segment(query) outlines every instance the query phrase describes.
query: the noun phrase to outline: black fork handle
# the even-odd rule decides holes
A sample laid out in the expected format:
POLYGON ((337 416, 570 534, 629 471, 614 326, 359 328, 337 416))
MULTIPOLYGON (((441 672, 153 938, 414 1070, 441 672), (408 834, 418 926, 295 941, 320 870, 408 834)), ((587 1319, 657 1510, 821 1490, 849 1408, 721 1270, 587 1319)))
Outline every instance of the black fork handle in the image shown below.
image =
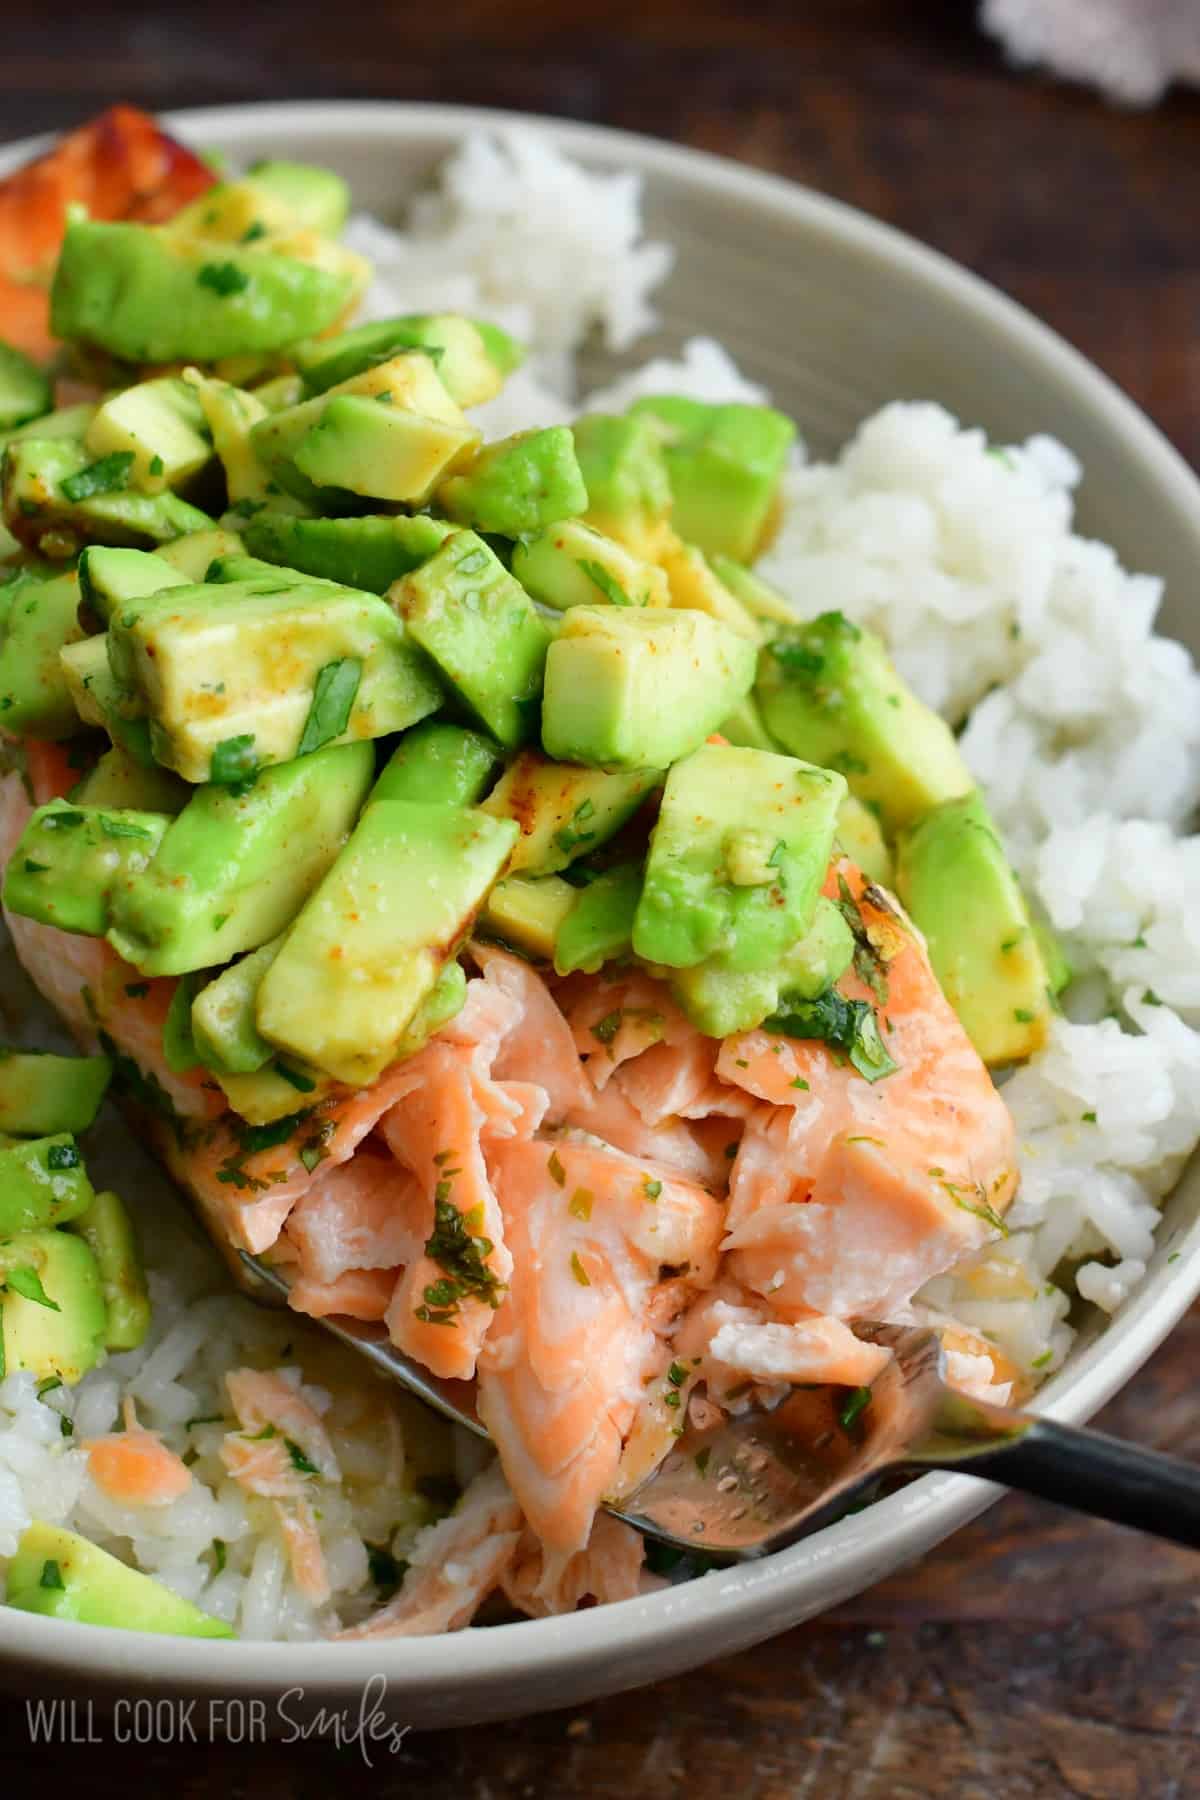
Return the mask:
POLYGON ((1052 1420, 1008 1414, 1009 1425, 1024 1425, 1004 1441, 970 1446, 940 1455, 932 1449, 920 1463, 990 1479, 1054 1503, 1191 1547, 1200 1548, 1200 1466, 1096 1431, 1063 1425, 1052 1420))

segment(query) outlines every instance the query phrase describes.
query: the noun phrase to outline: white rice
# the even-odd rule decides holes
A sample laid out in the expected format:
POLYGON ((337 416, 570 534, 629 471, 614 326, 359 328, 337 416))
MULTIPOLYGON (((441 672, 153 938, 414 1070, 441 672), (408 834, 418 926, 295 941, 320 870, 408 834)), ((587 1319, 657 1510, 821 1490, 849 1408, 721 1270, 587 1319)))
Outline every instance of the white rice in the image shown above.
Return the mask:
MULTIPOLYGON (((1185 649, 1152 633, 1161 584, 1123 570, 1111 550, 1072 533, 1072 492, 1081 471, 1068 450, 1044 437, 1000 449, 931 404, 893 404, 865 423, 835 464, 796 461, 781 533, 761 568, 807 617, 834 607, 882 632, 915 689, 954 722, 1023 878, 1061 935, 1077 976, 1044 1050, 1003 1088, 1022 1141, 1023 1177, 1007 1237, 924 1291, 924 1312, 963 1323, 1001 1346, 1023 1372, 1041 1375, 1062 1363, 1074 1336, 1071 1293, 1051 1279, 1066 1272, 1078 1296, 1111 1313, 1144 1275, 1162 1200, 1200 1136, 1200 840, 1177 837, 1200 796, 1200 680, 1185 649)), ((153 1285, 155 1320, 149 1343, 39 1400, 26 1374, 0 1381, 0 1568, 33 1516, 71 1524, 254 1638, 304 1638, 361 1615, 373 1596, 363 1538, 404 1551, 420 1518, 393 1459, 380 1461, 380 1416, 355 1405, 369 1378, 293 1317, 268 1314, 230 1294, 219 1265, 120 1126, 111 1126, 100 1156, 139 1213, 153 1285), (335 1594, 319 1614, 298 1593, 269 1513, 230 1482, 217 1458, 225 1372, 243 1362, 283 1367, 324 1415, 338 1451, 341 1479, 322 1484, 320 1532, 335 1594), (80 1441, 113 1427, 125 1394, 170 1446, 194 1458, 191 1490, 166 1508, 121 1509, 89 1478, 80 1441)), ((572 357, 591 332, 621 352, 655 322, 651 294, 671 266, 669 247, 641 242, 637 178, 588 174, 526 130, 470 138, 414 207, 404 233, 358 217, 347 238, 377 264, 367 316, 417 309, 458 309, 497 321, 538 347, 503 395, 476 416, 489 436, 571 417, 580 406, 619 409, 640 392, 670 390, 716 401, 765 398, 711 340, 693 340, 678 361, 656 361, 579 402, 572 357)), ((463 1447, 463 1475, 478 1467, 479 1446, 463 1447)), ((45 1043, 44 1017, 28 1031, 45 1043)))

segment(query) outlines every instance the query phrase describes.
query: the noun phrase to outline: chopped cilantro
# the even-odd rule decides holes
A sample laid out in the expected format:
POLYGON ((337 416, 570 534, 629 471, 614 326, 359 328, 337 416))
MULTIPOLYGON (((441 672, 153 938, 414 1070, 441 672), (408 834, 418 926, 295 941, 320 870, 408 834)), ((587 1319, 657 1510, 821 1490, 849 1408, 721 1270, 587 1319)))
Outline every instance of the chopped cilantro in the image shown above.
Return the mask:
POLYGON ((1053 1349, 1048 1349, 1032 1360, 1031 1368, 1038 1369, 1045 1367, 1053 1360, 1053 1349))
POLYGON ((54 1559, 48 1559, 43 1563, 39 1584, 41 1588, 49 1590, 64 1590, 65 1586, 59 1562, 54 1559))
POLYGON ((550 1153, 547 1165, 547 1171, 558 1186, 565 1186, 566 1175, 565 1170, 556 1150, 550 1153))
POLYGON ((73 1436, 74 1432, 74 1425, 72 1420, 64 1414, 60 1416, 60 1435, 65 1438, 73 1436))
POLYGON ((254 734, 243 734, 221 741, 212 752, 209 776, 211 782, 244 792, 252 784, 258 773, 259 763, 254 749, 255 739, 254 734))
POLYGON ((595 836, 595 832, 581 829, 595 814, 595 806, 591 798, 585 798, 576 808, 569 822, 556 832, 553 840, 556 846, 565 853, 570 853, 580 845, 591 841, 595 836))
POLYGON ((49 865, 34 860, 30 858, 24 859, 24 873, 31 874, 48 871, 49 865))
POLYGON ((610 1046, 621 1027, 623 1015, 621 1009, 616 1009, 605 1016, 592 1026, 591 1031, 593 1036, 602 1044, 610 1046))
POLYGON ((1161 999, 1154 990, 1147 988, 1142 995, 1142 1000, 1144 1004, 1157 1007, 1164 1005, 1161 999))
POLYGON ((60 1377, 52 1376, 44 1379, 37 1384, 36 1392, 37 1398, 41 1399, 51 1392, 61 1387, 63 1383, 60 1377))
POLYGON ((145 997, 150 991, 150 983, 146 981, 125 984, 124 991, 127 996, 136 999, 145 997))
POLYGON ((295 1470, 303 1475, 316 1475, 320 1473, 317 1466, 291 1438, 285 1438, 284 1442, 292 1465, 295 1470))
POLYGON ((103 835, 113 839, 121 839, 125 838, 147 840, 153 835, 149 829, 132 821, 121 819, 109 814, 102 814, 98 820, 103 835))
POLYGON ((133 451, 116 451, 102 457, 61 482, 61 491, 67 500, 77 503, 92 497, 122 490, 127 487, 135 459, 133 451))
POLYGON ((297 757, 313 753, 343 734, 346 730, 362 676, 362 661, 355 657, 345 657, 322 665, 317 675, 309 710, 296 752, 297 757))
POLYGON ((22 1297, 51 1311, 60 1312, 61 1308, 46 1292, 36 1269, 28 1265, 20 1265, 4 1272, 3 1285, 22 1297))
POLYGON ((218 1538, 212 1541, 212 1547, 217 1575, 225 1570, 227 1559, 227 1547, 225 1541, 218 1538))
POLYGON ((701 1477, 705 1477, 711 1458, 711 1447, 706 1446, 696 1453, 694 1460, 695 1466, 701 1477))
POLYGON ((591 1282, 577 1252, 573 1252, 570 1259, 570 1268, 575 1281, 582 1287, 590 1287, 591 1282))
POLYGON ((592 1192, 585 1188, 580 1188, 575 1191, 568 1205, 568 1210, 573 1217, 585 1222, 590 1220, 595 1197, 592 1192))
POLYGON ((244 291, 250 284, 250 277, 233 263, 228 261, 221 263, 207 263, 202 266, 197 276, 197 284, 209 289, 221 297, 227 297, 244 291))
POLYGON ((51 1170, 64 1170, 78 1168, 83 1160, 80 1153, 74 1142, 69 1144, 51 1145, 47 1153, 47 1167, 51 1170))
POLYGON ((158 477, 164 474, 165 466, 163 458, 156 453, 151 459, 148 466, 151 477, 158 477))
POLYGON ((1014 1021, 1022 1023, 1029 1023, 1033 1022, 1034 1014, 1031 1010, 1024 1008, 1016 1008, 1013 1013, 1014 1021))
POLYGON ((282 1079, 301 1093, 309 1093, 314 1091, 317 1083, 311 1078, 292 1068, 281 1060, 276 1061, 276 1071, 282 1079))
POLYGON ((385 1546, 366 1544, 369 1575, 383 1600, 390 1598, 398 1589, 408 1565, 405 1561, 397 1560, 385 1546))
POLYGON ((810 1091, 810 1085, 804 1078, 796 1077, 788 1084, 791 1088, 804 1091, 810 1091))
POLYGON ((832 987, 812 1000, 791 999, 786 1002, 787 1010, 765 1021, 765 1029, 793 1038, 824 1041, 836 1052, 844 1053, 854 1068, 870 1083, 894 1073, 899 1066, 889 1054, 880 1037, 876 1015, 867 1001, 848 1000, 832 987))
POLYGON ((643 1179, 643 1191, 648 1200, 655 1201, 661 1196, 663 1184, 660 1179, 651 1179, 647 1177, 643 1179))
POLYGON ((839 1414, 839 1422, 844 1430, 848 1431, 852 1429, 871 1402, 872 1396, 870 1386, 860 1386, 852 1391, 839 1414))
POLYGON ((416 1317, 427 1324, 453 1324, 463 1299, 471 1297, 497 1309, 506 1290, 487 1262, 494 1249, 493 1241, 471 1230, 476 1214, 465 1215, 447 1198, 435 1198, 435 1228, 425 1244, 425 1251, 445 1272, 443 1277, 423 1288, 423 1305, 415 1309, 416 1317))
POLYGON ((578 567, 601 592, 609 603, 617 606, 628 607, 633 604, 627 593, 604 566, 592 560, 579 560, 578 567))
POLYGON ((1087 1110, 1081 1116, 1082 1122, 1089 1122, 1093 1123, 1097 1121, 1097 1114, 1095 1110, 1087 1110))

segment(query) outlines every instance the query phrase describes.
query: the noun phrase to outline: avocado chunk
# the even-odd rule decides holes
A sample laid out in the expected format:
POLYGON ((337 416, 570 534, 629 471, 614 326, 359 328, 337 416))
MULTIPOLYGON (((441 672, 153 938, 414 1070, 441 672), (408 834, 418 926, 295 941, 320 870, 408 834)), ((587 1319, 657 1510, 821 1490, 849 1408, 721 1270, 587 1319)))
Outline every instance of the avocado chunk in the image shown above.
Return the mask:
POLYGON ((57 740, 79 732, 81 723, 58 655, 63 647, 77 643, 83 635, 78 619, 81 585, 75 571, 46 581, 24 571, 0 589, 0 726, 7 734, 57 740))
POLYGON ((23 545, 62 560, 85 542, 135 545, 157 544, 213 526, 209 516, 168 489, 155 494, 140 492, 130 485, 135 460, 132 451, 118 451, 96 459, 80 444, 70 438, 26 438, 9 444, 3 456, 3 504, 5 521, 23 545))
POLYGON ((190 585, 185 575, 156 554, 135 549, 94 545, 85 548, 80 555, 78 567, 81 612, 90 615, 99 631, 106 626, 113 611, 129 602, 170 588, 190 585))
POLYGON ((447 539, 436 553, 389 592, 390 602, 404 621, 414 642, 426 652, 466 711, 506 748, 515 748, 536 734, 545 662, 552 635, 528 597, 484 541, 471 531, 459 531, 447 539))
POLYGON ((810 930, 832 850, 837 813, 847 787, 841 775, 772 753, 729 746, 705 745, 670 769, 652 838, 634 929, 634 949, 643 960, 682 969, 715 957, 733 973, 771 969, 810 930))
POLYGON ((113 1556, 67 1529, 36 1521, 23 1534, 7 1571, 7 1605, 27 1612, 84 1623, 166 1635, 212 1638, 233 1638, 232 1627, 207 1614, 154 1579, 126 1566, 113 1556))
POLYGON ((127 757, 149 772, 158 768, 151 746, 148 722, 143 718, 126 718, 123 712, 124 698, 112 674, 109 664, 106 636, 102 634, 66 644, 61 650, 58 658, 61 675, 77 717, 74 730, 82 724, 100 726, 108 732, 115 748, 121 749, 127 757))
POLYGON ((0 341, 0 431, 7 431, 48 413, 52 406, 52 392, 49 378, 32 360, 10 344, 0 341))
POLYGON ((218 527, 186 534, 160 547, 155 554, 192 584, 201 583, 214 559, 240 553, 244 547, 242 538, 236 533, 218 527))
POLYGON ((716 554, 708 559, 712 571, 725 587, 753 617, 764 623, 791 625, 797 623, 797 610, 773 587, 755 572, 727 556, 716 554))
POLYGON ((96 764, 71 791, 69 798, 71 804, 81 807, 141 811, 174 816, 180 812, 190 796, 189 787, 170 772, 155 765, 148 767, 137 761, 118 745, 114 745, 100 757, 96 764))
POLYGON ((756 647, 722 623, 701 613, 670 609, 577 606, 567 612, 546 660, 541 739, 548 754, 557 760, 623 768, 663 768, 696 748, 746 695, 754 679, 756 647))
MULTIPOLYGON (((34 1141, 0 1147, 0 1244, 32 1230, 49 1230, 81 1216, 91 1204, 94 1194, 72 1132, 86 1127, 55 1126, 34 1141)), ((31 1079, 18 1077, 15 1087, 7 1091, 2 1084, 10 1063, 18 1060, 10 1054, 0 1066, 0 1107, 6 1120, 5 1129, 21 1129, 7 1120, 86 1116, 89 1100, 93 1117, 112 1069, 106 1058, 88 1059, 89 1063, 102 1066, 102 1083, 98 1085, 90 1069, 71 1091, 69 1075, 51 1076, 40 1092, 31 1079)), ((22 1057, 23 1064, 45 1059, 69 1067, 72 1059, 22 1057)))
POLYGON ((255 557, 378 595, 433 556, 455 527, 428 515, 367 515, 355 517, 305 519, 272 509, 259 512, 247 520, 243 530, 246 547, 255 557))
POLYGON ((576 895, 574 905, 559 927, 554 948, 555 969, 560 976, 579 970, 595 974, 605 963, 628 959, 632 953, 634 919, 641 894, 643 871, 639 863, 625 863, 606 870, 576 895))
POLYGON ((587 414, 575 420, 572 427, 577 457, 588 496, 586 522, 642 559, 653 562, 669 518, 672 502, 670 481, 657 430, 652 421, 634 416, 587 414))
POLYGON ((379 800, 400 800, 424 804, 468 806, 480 800, 491 782, 501 760, 496 746, 479 734, 440 720, 428 720, 406 733, 379 776, 369 796, 369 804, 379 800))
POLYGON ((486 801, 483 809, 495 817, 516 819, 521 831, 509 863, 509 874, 547 875, 563 868, 579 857, 591 853, 618 831, 663 779, 661 771, 646 769, 612 771, 552 761, 537 750, 526 750, 517 756, 486 801))
POLYGON ((424 505, 445 473, 461 465, 478 444, 478 434, 472 427, 418 414, 406 408, 381 405, 377 399, 348 395, 331 397, 320 418, 297 447, 292 459, 302 475, 317 486, 343 489, 366 498, 416 506, 424 505))
POLYGON ((751 562, 763 544, 777 503, 778 489, 797 430, 790 419, 768 407, 742 404, 712 405, 683 397, 665 395, 640 398, 630 409, 633 416, 647 419, 659 435, 672 493, 672 523, 679 536, 709 555, 724 554, 740 562, 751 562))
POLYGON ((204 1064, 219 1074, 253 1073, 271 1060, 274 1050, 259 1034, 255 1019, 256 1000, 261 980, 277 955, 283 940, 281 935, 234 962, 196 994, 191 1007, 192 1036, 197 1051, 204 1064))
POLYGON ((671 605, 707 613, 756 645, 762 641, 762 630, 754 616, 718 578, 699 549, 683 542, 672 532, 666 532, 659 553, 659 563, 667 577, 671 605))
POLYGON ((753 692, 746 695, 730 715, 719 723, 718 734, 734 745, 763 750, 779 750, 779 746, 767 730, 753 692))
POLYGON ((125 879, 135 878, 148 867, 172 822, 169 817, 151 812, 82 807, 57 799, 34 810, 8 862, 3 889, 4 905, 11 911, 73 933, 102 937, 109 927, 111 893, 125 879))
POLYGON ((501 871, 517 836, 517 825, 473 809, 384 800, 367 807, 344 850, 300 912, 258 991, 257 1020, 260 1033, 277 1047, 353 1085, 369 1084, 396 1055, 417 1011, 469 929, 501 871))
POLYGON ((107 1317, 99 1269, 91 1249, 80 1237, 54 1229, 31 1230, 0 1243, 0 1366, 8 1373, 26 1369, 40 1380, 56 1378, 69 1386, 77 1382, 104 1354, 107 1317))
MULTIPOLYGON (((113 1071, 108 1057, 78 1057, 0 1049, 0 1133, 37 1137, 66 1132, 74 1133, 86 1130, 93 1123, 113 1071)), ((9 1183, 0 1180, 0 1212, 9 1183)))
POLYGON ((310 503, 321 499, 321 487, 413 505, 423 504, 437 483, 474 452, 480 437, 442 385, 427 354, 407 352, 366 370, 318 396, 277 410, 251 428, 250 439, 253 450, 287 491, 310 503))
MULTIPOLYGON (((254 427, 271 415, 262 397, 189 366, 181 378, 196 396, 214 450, 224 470, 227 498, 231 507, 275 505, 286 509, 295 504, 277 488, 270 468, 255 446, 251 434, 254 427)), ((192 579, 203 579, 203 570, 192 579)))
POLYGON ((58 338, 84 340, 132 363, 203 362, 234 355, 280 350, 335 323, 355 297, 367 273, 361 260, 343 252, 331 268, 252 245, 219 245, 139 224, 101 222, 76 216, 68 224, 51 289, 51 329, 58 338))
POLYGON ((459 472, 441 483, 435 494, 436 505, 450 520, 482 532, 517 539, 535 534, 586 510, 588 497, 576 457, 571 430, 564 425, 525 431, 487 445, 459 472))
POLYGON ((1053 1012, 1050 976, 1024 895, 1011 868, 980 793, 974 792, 935 807, 899 839, 896 871, 898 895, 927 940, 931 963, 945 994, 983 1060, 990 1065, 1023 1060, 1044 1044, 1053 1012))
POLYGON ((561 612, 575 605, 669 606, 672 602, 665 573, 659 567, 636 556, 614 540, 578 520, 568 519, 513 547, 512 573, 534 599, 561 612))
POLYGON ((441 688, 406 638, 399 619, 383 599, 267 569, 269 592, 259 580, 180 588, 143 599, 113 615, 108 632, 108 656, 113 675, 128 699, 125 709, 149 714, 152 747, 158 760, 192 782, 238 780, 255 769, 292 760, 328 744, 376 737, 407 728, 442 705, 441 688))
POLYGON ((873 812, 852 794, 848 794, 839 811, 836 834, 837 840, 846 854, 872 882, 887 887, 892 885, 894 877, 892 857, 878 820, 873 812))
POLYGON ((84 446, 93 458, 129 453, 133 459, 130 479, 146 494, 183 486, 206 467, 214 455, 212 439, 198 395, 178 376, 162 376, 125 388, 103 400, 85 431, 84 446))
POLYGON ((756 1027, 793 1000, 812 1000, 834 985, 850 964, 854 950, 854 939, 850 927, 832 902, 819 897, 809 932, 785 953, 775 968, 736 972, 710 960, 673 973, 670 985, 673 997, 696 1028, 706 1035, 721 1038, 756 1027))
POLYGON ((330 747, 262 772, 248 792, 212 785, 200 787, 178 817, 170 822, 152 863, 118 883, 112 894, 109 943, 145 975, 175 975, 218 966, 278 935, 287 926, 338 855, 373 779, 373 756, 369 742, 330 747))
POLYGON ((251 166, 244 180, 246 186, 274 202, 283 211, 291 227, 315 231, 325 236, 336 237, 345 226, 350 206, 350 191, 346 182, 331 169, 282 159, 263 159, 251 166))
POLYGON ((458 315, 409 315, 363 324, 339 334, 294 346, 291 354, 309 392, 319 394, 406 350, 427 349, 434 353, 438 377, 454 402, 465 408, 493 399, 524 356, 520 346, 498 327, 486 325, 458 315))
MULTIPOLYGON (((313 1107, 332 1090, 334 1082, 322 1072, 295 1060, 273 1059, 258 1070, 244 1073, 228 1073, 213 1069, 212 1074, 232 1110, 252 1126, 268 1125, 293 1116, 298 1110, 313 1107)), ((315 1152, 321 1145, 316 1138, 312 1147, 315 1152)))
POLYGON ((835 611, 776 635, 761 656, 756 693, 768 731, 792 754, 844 772, 854 795, 876 811, 886 831, 900 830, 942 801, 971 792, 973 782, 948 725, 908 689, 896 672, 880 639, 835 611))
POLYGON ((577 899, 577 892, 569 883, 554 875, 532 878, 516 874, 500 881, 492 890, 480 916, 479 927, 482 934, 499 939, 523 954, 548 962, 554 959, 556 937, 577 899))
POLYGON ((151 1306, 144 1268, 131 1217, 117 1193, 105 1190, 95 1195, 90 1206, 72 1220, 71 1228, 89 1246, 98 1267, 107 1316, 104 1341, 109 1351, 122 1351, 137 1348, 144 1341, 151 1321, 151 1306))

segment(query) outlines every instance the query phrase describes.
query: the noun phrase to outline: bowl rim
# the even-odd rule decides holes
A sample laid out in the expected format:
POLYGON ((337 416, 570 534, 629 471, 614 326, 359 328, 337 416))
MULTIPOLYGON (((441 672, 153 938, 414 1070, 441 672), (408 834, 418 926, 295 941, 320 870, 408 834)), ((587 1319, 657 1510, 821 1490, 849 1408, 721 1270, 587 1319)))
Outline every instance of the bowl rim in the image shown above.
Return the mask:
MULTIPOLYGON (((759 1638, 861 1591, 888 1570, 916 1559, 998 1499, 1003 1490, 968 1476, 934 1474, 762 1563, 744 1564, 647 1596, 562 1616, 424 1638, 292 1643, 164 1637, 48 1619, 0 1608, 0 1661, 20 1660, 23 1678, 68 1671, 104 1687, 173 1687, 213 1696, 311 1686, 322 1694, 353 1698, 380 1672, 409 1697, 462 1690, 505 1669, 529 1681, 585 1671, 624 1646, 636 1646, 640 1666, 684 1637, 706 1640, 698 1662, 723 1651, 707 1634, 722 1623, 739 1646, 754 1642, 755 1613, 772 1604, 759 1638), (825 1586, 824 1598, 806 1610, 807 1591, 825 1586), (154 1667, 144 1664, 151 1641, 154 1667)), ((230 137, 242 153, 282 135, 319 131, 324 139, 377 137, 378 147, 516 126, 537 129, 564 150, 595 164, 668 177, 892 263, 975 316, 1010 351, 1071 390, 1128 449, 1181 514, 1200 515, 1200 481, 1158 428, 1110 378, 1027 309, 941 252, 849 205, 782 177, 712 154, 615 128, 502 109, 379 100, 298 100, 192 108, 164 113, 165 123, 202 147, 230 137)), ((1150 1357, 1200 1291, 1199 1217, 1160 1246, 1149 1273, 1122 1310, 1042 1391, 1040 1411, 1071 1423, 1089 1418, 1150 1357), (1169 1277, 1163 1265, 1167 1248, 1175 1252, 1169 1277)), ((54 140, 48 134, 0 145, 0 175, 54 140)))

